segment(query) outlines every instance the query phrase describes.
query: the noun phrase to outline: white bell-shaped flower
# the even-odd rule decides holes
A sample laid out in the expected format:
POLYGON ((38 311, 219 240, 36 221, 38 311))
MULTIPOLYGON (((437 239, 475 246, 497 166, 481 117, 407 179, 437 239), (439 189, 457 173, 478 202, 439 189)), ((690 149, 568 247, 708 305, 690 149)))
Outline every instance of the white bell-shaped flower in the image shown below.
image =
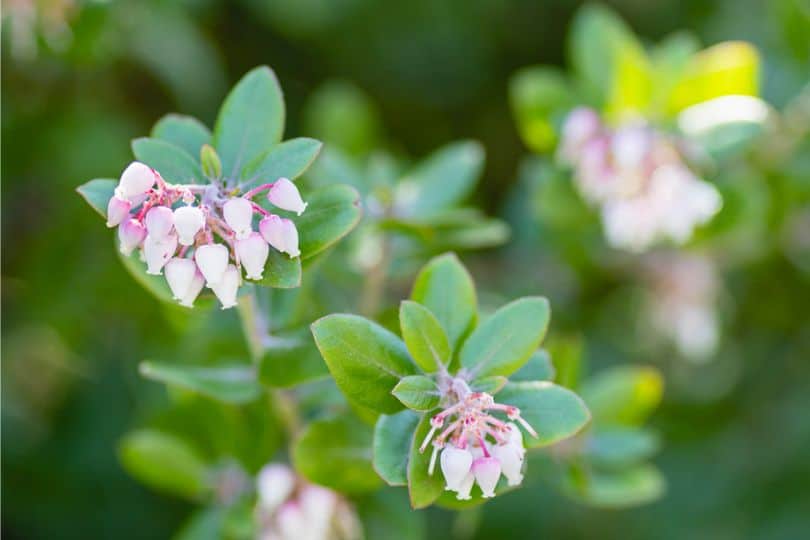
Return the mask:
POLYGON ((457 496, 455 497, 459 500, 471 500, 471 491, 474 484, 475 477, 472 471, 469 471, 462 481, 459 484, 456 490, 457 496))
POLYGON ((134 161, 127 166, 120 178, 118 188, 123 197, 131 200, 144 194, 151 189, 156 180, 156 174, 150 167, 138 161, 134 161))
POLYGON ((205 217, 202 211, 197 207, 188 205, 182 206, 174 210, 174 226, 179 238, 179 244, 186 246, 193 245, 195 236, 203 227, 205 223, 205 217))
POLYGON ((502 445, 495 445, 491 450, 492 456, 500 462, 501 467, 501 471, 507 479, 509 486, 518 486, 523 480, 522 468, 524 455, 522 449, 510 443, 502 445))
POLYGON ((143 246, 143 252, 147 266, 147 274, 154 275, 160 275, 163 267, 172 257, 177 247, 177 236, 172 234, 163 238, 157 239, 150 234, 147 234, 143 246))
POLYGON ((269 246, 260 233, 253 232, 248 237, 236 241, 236 252, 242 265, 246 272, 247 279, 257 280, 261 280, 265 264, 269 255, 269 246))
POLYGON ((310 535, 309 526, 302 508, 298 501, 292 500, 282 505, 277 512, 276 519, 279 531, 283 540, 304 539, 314 538, 310 535))
POLYGON ((282 217, 281 224, 281 229, 284 247, 284 251, 292 258, 300 256, 299 243, 299 238, 297 229, 295 225, 291 220, 282 217))
POLYGON ((315 539, 328 538, 330 525, 334 516, 336 504, 338 500, 334 492, 328 489, 314 485, 305 485, 300 491, 298 500, 306 517, 310 536, 308 537, 315 539))
POLYGON ((473 462, 473 456, 468 450, 458 448, 449 443, 442 451, 440 458, 441 469, 446 483, 446 489, 456 491, 469 472, 473 462))
POLYGON ((508 429, 509 427, 507 442, 511 445, 523 449, 523 438, 522 433, 519 427, 515 423, 511 422, 507 424, 508 429))
POLYGON ((228 248, 222 244, 208 244, 197 247, 194 258, 209 287, 211 287, 220 281, 228 267, 229 255, 228 248))
POLYGON ((257 490, 261 507, 269 511, 273 511, 291 495, 295 486, 296 480, 295 475, 291 469, 283 464, 273 463, 264 466, 260 471, 256 479, 257 485, 257 490))
POLYGON ((119 197, 116 193, 109 201, 107 209, 107 220, 106 225, 111 228, 116 226, 123 222, 128 216, 132 205, 129 200, 119 197))
POLYGON ((285 248, 282 222, 282 218, 276 215, 269 215, 261 220, 259 224, 259 230, 264 239, 277 250, 281 252, 285 252, 285 248))
POLYGON ((501 464, 495 457, 489 456, 486 456, 475 459, 473 463, 471 469, 477 483, 482 491, 482 497, 487 498, 494 497, 494 491, 497 485, 501 472, 501 464))
POLYGON ((223 206, 223 213, 225 221, 235 233, 237 239, 245 238, 252 232, 252 219, 254 210, 251 202, 243 197, 229 199, 223 206))
POLYGON ((186 297, 192 282, 197 272, 197 267, 193 260, 185 258, 174 257, 166 263, 164 270, 165 276, 172 293, 175 300, 181 301, 186 297))
POLYGON ((166 238, 172 231, 174 224, 174 215, 170 208, 163 206, 156 206, 148 210, 146 214, 144 222, 149 235, 159 240, 166 238))
POLYGON ((192 308, 194 307, 194 302, 202 290, 205 284, 205 279, 201 272, 197 268, 185 296, 179 302, 181 306, 192 308))
POLYGON ((219 300, 223 309, 231 308, 237 305, 237 295, 241 280, 241 276, 239 271, 235 265, 229 264, 226 270, 218 282, 210 285, 212 290, 219 300))
POLYGON ((129 256, 135 248, 141 245, 147 235, 146 228, 137 219, 127 219, 119 225, 118 229, 119 245, 120 252, 124 255, 129 256))
POLYGON ((295 212, 300 216, 305 210, 308 203, 304 202, 296 186, 288 178, 280 178, 274 182, 267 195, 269 202, 281 209, 295 212))

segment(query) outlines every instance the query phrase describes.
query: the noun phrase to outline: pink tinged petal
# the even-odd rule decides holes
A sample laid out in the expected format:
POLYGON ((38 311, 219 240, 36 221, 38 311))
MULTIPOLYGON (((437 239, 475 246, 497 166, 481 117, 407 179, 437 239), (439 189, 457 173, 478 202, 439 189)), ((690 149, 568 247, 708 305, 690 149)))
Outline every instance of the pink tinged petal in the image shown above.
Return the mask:
POLYGON ((236 251, 240 261, 246 272, 246 279, 261 280, 265 264, 269 255, 269 246, 260 233, 253 232, 246 238, 236 241, 236 251))
POLYGON ((203 227, 205 223, 205 217, 203 213, 199 208, 192 206, 181 206, 173 211, 175 229, 179 237, 179 244, 186 246, 193 245, 195 236, 203 227))
POLYGON ((252 229, 253 205, 248 199, 241 198, 233 198, 229 200, 224 204, 223 209, 224 218, 229 227, 235 232, 237 239, 245 238, 251 233, 252 229))
POLYGON ((194 278, 197 273, 197 267, 192 259, 173 257, 165 266, 165 276, 173 295, 173 298, 177 300, 183 300, 187 295, 190 287, 194 278))
POLYGON ((147 211, 144 222, 149 235, 157 239, 162 239, 167 237, 171 232, 174 225, 174 215, 171 209, 165 206, 156 206, 147 211))
POLYGON ((519 448, 511 444, 497 445, 492 448, 492 455, 500 462, 501 466, 502 472, 507 479, 509 486, 517 486, 523 481, 523 475, 521 471, 524 457, 523 448, 519 448))
POLYGON ((288 178, 280 178, 274 182, 267 195, 269 202, 281 209, 295 212, 300 216, 304 211, 308 204, 303 201, 297 187, 288 178))
POLYGON ((107 209, 107 221, 106 225, 111 228, 116 226, 123 222, 127 218, 132 205, 130 201, 120 197, 116 194, 109 201, 107 209))
POLYGON ((285 248, 282 221, 282 218, 276 215, 270 215, 261 220, 259 227, 260 233, 267 242, 277 250, 281 252, 285 252, 285 248))
POLYGON ((475 477, 472 471, 470 471, 459 484, 456 491, 458 500, 471 500, 471 490, 474 484, 475 477))
POLYGON ((147 274, 154 275, 160 275, 163 267, 171 258, 177 247, 177 236, 173 234, 163 238, 157 239, 148 233, 144 241, 143 251, 147 266, 147 274))
POLYGON ((303 511, 300 504, 296 501, 289 501, 279 508, 276 519, 280 533, 283 539, 304 538, 309 528, 303 511))
POLYGON ((261 507, 269 511, 273 511, 291 495, 295 486, 296 479, 294 474, 290 468, 284 465, 272 463, 265 466, 260 470, 257 479, 257 490, 261 507))
POLYGON ((195 260, 209 287, 211 287, 222 279, 228 267, 229 257, 229 252, 227 247, 222 244, 206 244, 197 248, 195 254, 195 260))
POLYGON ((138 161, 134 161, 128 165, 121 175, 118 186, 123 196, 131 200, 144 194, 150 190, 156 181, 156 176, 154 171, 146 165, 138 161))
POLYGON ((195 274, 184 297, 179 302, 181 306, 192 308, 194 307, 194 302, 202 290, 205 284, 205 279, 199 269, 196 270, 195 274))
POLYGON ((134 219, 128 219, 119 225, 118 234, 121 253, 127 256, 131 255, 132 251, 139 246, 145 239, 147 235, 146 228, 138 221, 134 219))
POLYGON ((284 250, 292 258, 300 256, 298 231, 297 230, 294 223, 288 219, 282 218, 281 225, 281 229, 283 238, 284 250))
POLYGON ((482 497, 487 498, 495 497, 494 491, 497 485, 501 472, 501 465, 498 459, 484 456, 476 459, 472 465, 472 471, 478 484, 482 491, 482 497))
POLYGON ((219 300, 223 310, 237 306, 237 295, 241 280, 241 276, 239 271, 235 265, 230 264, 218 282, 211 285, 212 290, 219 300))
POLYGON ((509 444, 523 449, 523 438, 522 433, 519 428, 515 423, 511 422, 507 424, 509 429, 508 436, 507 440, 509 444))
POLYGON ((446 484, 446 489, 456 491, 463 480, 470 471, 473 461, 473 456, 469 451, 457 448, 452 445, 447 445, 441 454, 440 459, 441 468, 446 484))

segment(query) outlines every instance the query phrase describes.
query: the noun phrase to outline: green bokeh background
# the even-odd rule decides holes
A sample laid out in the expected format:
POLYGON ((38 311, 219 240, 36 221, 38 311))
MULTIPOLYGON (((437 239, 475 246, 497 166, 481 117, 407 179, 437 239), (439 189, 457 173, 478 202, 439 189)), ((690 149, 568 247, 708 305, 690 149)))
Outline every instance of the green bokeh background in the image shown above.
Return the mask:
MULTIPOLYGON (((195 115, 210 125, 227 88, 254 65, 271 64, 282 83, 288 108, 287 137, 306 135, 303 102, 325 81, 343 78, 364 89, 378 106, 386 140, 403 152, 418 156, 457 138, 478 138, 488 151, 485 175, 474 198, 489 214, 501 213, 518 176, 518 163, 526 152, 515 131, 507 100, 508 79, 518 68, 537 63, 564 65, 564 35, 579 1, 420 0, 379 2, 368 0, 286 0, 80 1, 33 1, 41 18, 27 45, 16 40, 9 21, 16 2, 3 2, 2 107, 2 389, 3 533, 7 539, 66 538, 168 538, 192 507, 149 491, 123 472, 114 453, 118 438, 166 401, 164 388, 137 376, 138 361, 176 350, 191 358, 226 351, 231 358, 246 354, 234 313, 220 318, 218 332, 208 332, 205 343, 184 343, 186 321, 163 309, 124 272, 112 247, 112 235, 73 190, 90 178, 116 176, 130 159, 129 140, 147 132, 155 120, 170 110, 195 115)), ((726 285, 736 307, 726 362, 682 373, 710 396, 702 399, 668 399, 651 423, 663 434, 664 446, 656 461, 668 479, 669 491, 662 500, 641 508, 617 511, 587 509, 540 485, 530 486, 532 497, 505 496, 491 502, 482 513, 456 522, 445 513, 431 515, 430 537, 464 536, 471 520, 478 520, 477 538, 800 538, 810 530, 810 282, 808 274, 784 256, 776 238, 766 255, 728 274, 726 285)), ((610 3, 644 40, 656 41, 674 30, 691 29, 707 44, 728 39, 750 39, 764 54, 763 96, 778 109, 800 92, 810 73, 810 37, 792 10, 802 0, 728 0, 650 1, 624 0, 610 3)), ((538 283, 556 306, 555 281, 536 278, 536 270, 509 263, 515 251, 499 250, 468 257, 480 288, 523 291, 516 283, 538 283)), ((806 151, 781 170, 760 176, 764 183, 786 178, 809 189, 806 151)), ((573 316, 558 312, 566 327, 600 335, 599 314, 586 306, 573 316)), ((591 357, 591 368, 636 359, 605 354, 591 357)), ((615 284, 599 283, 586 291, 594 298, 608 298, 615 284)), ((621 330, 613 327, 611 340, 622 340, 621 330)))

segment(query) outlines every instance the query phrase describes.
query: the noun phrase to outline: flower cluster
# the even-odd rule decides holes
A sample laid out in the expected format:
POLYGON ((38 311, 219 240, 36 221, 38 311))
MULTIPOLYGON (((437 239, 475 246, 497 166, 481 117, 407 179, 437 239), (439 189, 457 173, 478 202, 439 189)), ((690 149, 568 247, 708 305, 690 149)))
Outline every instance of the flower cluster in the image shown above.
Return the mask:
POLYGON ((615 247, 641 252, 662 239, 681 244, 688 240, 697 226, 707 223, 721 209, 722 199, 715 187, 694 175, 685 162, 678 141, 640 121, 632 121, 611 129, 604 125, 595 111, 587 108, 576 108, 565 119, 559 153, 561 159, 574 167, 576 187, 588 202, 600 208, 602 222, 608 242, 615 247))
POLYGON ((525 453, 521 431, 514 422, 505 422, 492 415, 489 411, 499 411, 509 419, 517 421, 532 436, 537 437, 536 431, 520 416, 519 408, 496 403, 490 394, 482 392, 466 392, 453 404, 431 418, 431 428, 419 450, 423 453, 432 439, 433 449, 429 466, 429 474, 433 474, 438 455, 441 451, 440 464, 447 490, 456 491, 458 500, 468 500, 474 483, 478 484, 485 498, 493 497, 501 474, 505 476, 509 486, 519 485, 523 478, 522 469, 525 453), (434 434, 440 430, 439 435, 434 438, 434 434))
POLYGON ((258 502, 256 508, 256 517, 259 528, 257 538, 264 540, 357 540, 362 537, 362 527, 352 507, 336 493, 328 489, 308 483, 300 478, 286 464, 270 463, 262 468, 257 478, 258 502))
POLYGON ((142 260, 146 262, 148 274, 157 275, 164 273, 173 296, 183 306, 190 307, 205 285, 209 287, 221 302, 223 310, 234 306, 244 270, 246 279, 261 281, 270 246, 292 257, 300 256, 297 228, 292 221, 270 213, 252 199, 265 191, 268 201, 278 208, 301 214, 307 206, 293 183, 285 178, 261 185, 241 194, 216 182, 206 185, 192 184, 180 185, 166 182, 158 172, 137 160, 125 169, 109 202, 107 212, 107 227, 117 227, 121 253, 128 256, 136 249, 140 250, 142 260), (258 232, 253 229, 254 215, 259 215, 258 232))

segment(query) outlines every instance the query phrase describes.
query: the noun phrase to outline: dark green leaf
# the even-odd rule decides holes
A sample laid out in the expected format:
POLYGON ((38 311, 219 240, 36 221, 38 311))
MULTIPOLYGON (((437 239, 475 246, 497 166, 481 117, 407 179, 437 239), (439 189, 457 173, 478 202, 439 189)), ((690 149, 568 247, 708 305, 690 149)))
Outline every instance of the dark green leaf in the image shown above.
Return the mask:
POLYGON ((475 378, 497 375, 508 376, 518 370, 538 348, 545 334, 550 316, 548 301, 541 297, 525 297, 514 301, 501 308, 485 321, 471 334, 462 347, 460 353, 461 365, 475 378))
POLYGON ((243 169, 242 176, 246 181, 244 185, 248 187, 263 182, 272 182, 282 177, 293 180, 303 174, 316 159, 322 147, 322 142, 309 138, 295 138, 278 144, 260 156, 252 163, 243 169))
POLYGON ((329 248, 350 232, 357 224, 362 216, 362 212, 359 195, 355 189, 347 185, 333 185, 316 191, 308 196, 308 207, 301 217, 295 219, 300 239, 300 248, 303 259, 308 259, 329 248))
POLYGON ((199 183, 203 178, 202 170, 197 160, 181 148, 165 141, 147 138, 139 138, 132 141, 132 149, 136 159, 150 166, 160 173, 163 178, 170 182, 179 183, 199 183))
POLYGON ((151 275, 146 272, 146 264, 140 260, 140 256, 137 250, 128 256, 121 254, 117 238, 116 239, 115 250, 124 266, 137 282, 157 298, 164 302, 176 304, 165 278, 163 275, 151 275))
POLYGON ((411 506, 415 509, 425 508, 437 500, 444 490, 444 481, 438 463, 432 476, 428 471, 431 453, 434 448, 429 444, 424 453, 419 452, 419 447, 430 430, 431 414, 424 414, 418 424, 411 442, 407 474, 411 506))
POLYGON ((431 378, 421 375, 413 375, 402 378, 392 391, 392 394, 406 406, 411 409, 419 411, 428 411, 438 406, 440 399, 440 394, 435 382, 431 378))
POLYGON ((213 141, 222 161, 226 177, 233 178, 240 176, 240 170, 280 141, 283 133, 285 118, 285 109, 282 92, 274 73, 269 67, 263 66, 254 69, 245 75, 231 91, 223 103, 218 115, 215 127, 213 141))
POLYGON ((155 139, 159 139, 175 145, 183 149, 191 156, 199 156, 202 145, 210 143, 211 139, 211 134, 209 129, 196 118, 172 113, 164 116, 153 127, 150 136, 155 139))
POLYGON ((407 466, 413 437, 421 416, 415 412, 407 409, 392 415, 381 415, 377 421, 375 428, 373 442, 373 467, 386 483, 393 486, 403 486, 407 484, 407 466))
POLYGON ((107 207, 110 199, 113 195, 118 182, 117 180, 107 179, 93 179, 75 189, 96 212, 102 216, 106 221, 107 215, 107 207))
POLYGON ((254 366, 244 365, 218 366, 195 366, 150 362, 142 362, 139 367, 140 374, 150 379, 194 391, 223 402, 239 404, 247 403, 256 399, 261 393, 261 388, 256 379, 256 372, 254 366))
POLYGON ((576 434, 587 424, 591 416, 583 400, 573 392, 549 382, 520 382, 507 384, 498 395, 498 402, 518 407, 522 417, 538 432, 538 439, 524 433, 524 445, 528 448, 544 447, 560 441, 576 434))
POLYGON ((338 386, 349 399, 381 413, 388 414, 401 410, 402 404, 390 393, 402 377, 415 374, 417 370, 403 342, 396 336, 376 323, 355 315, 337 314, 318 319, 311 327, 316 343, 338 386))
POLYGON ((295 468, 309 480, 345 493, 361 493, 377 489, 381 483, 371 466, 372 428, 351 415, 345 414, 335 418, 312 421, 303 431, 293 445, 292 455, 295 468))
POLYGON ((267 262, 264 269, 263 278, 258 284, 267 287, 271 287, 284 289, 300 287, 301 283, 302 273, 300 257, 291 258, 286 254, 277 251, 271 248, 267 262))
POLYGON ((425 307, 413 301, 403 301, 400 306, 399 317, 400 325, 403 338, 417 365, 428 374, 439 370, 440 366, 447 365, 451 358, 451 352, 447 337, 441 325, 434 315, 425 307))
POLYGON ((469 273, 454 254, 450 253, 435 257, 423 267, 415 281, 411 295, 411 299, 428 308, 436 317, 444 329, 452 350, 457 350, 461 341, 469 332, 475 324, 477 313, 477 306, 475 286, 469 273))

